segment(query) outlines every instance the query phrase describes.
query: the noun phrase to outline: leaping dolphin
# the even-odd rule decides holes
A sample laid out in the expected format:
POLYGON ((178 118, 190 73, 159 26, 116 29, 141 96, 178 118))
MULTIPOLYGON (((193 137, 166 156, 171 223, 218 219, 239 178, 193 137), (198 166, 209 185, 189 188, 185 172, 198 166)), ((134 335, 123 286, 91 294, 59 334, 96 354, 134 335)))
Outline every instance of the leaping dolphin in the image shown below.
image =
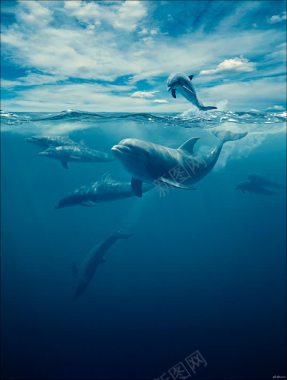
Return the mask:
POLYGON ((196 92, 192 83, 193 75, 189 76, 183 73, 172 73, 168 78, 167 83, 168 91, 171 91, 173 98, 176 98, 176 93, 177 91, 183 96, 200 110, 205 111, 214 109, 218 108, 214 106, 205 106, 198 100, 196 92))
POLYGON ((88 286, 95 273, 96 270, 99 265, 105 262, 104 257, 107 251, 117 240, 122 239, 126 239, 130 238, 133 234, 129 234, 120 232, 116 232, 110 236, 105 240, 101 243, 95 246, 89 253, 81 265, 79 270, 74 264, 73 267, 73 272, 75 276, 78 280, 78 282, 74 296, 74 299, 78 298, 85 290, 88 286))
POLYGON ((51 147, 42 152, 38 153, 40 156, 44 156, 52 158, 57 159, 61 162, 64 168, 68 168, 68 162, 105 162, 114 160, 109 154, 92 149, 82 146, 77 145, 73 146, 67 145, 69 146, 63 146, 51 147))
POLYGON ((191 138, 177 149, 174 149, 145 141, 131 138, 125 139, 111 148, 117 158, 121 161, 124 166, 132 175, 131 185, 136 195, 142 197, 142 182, 151 182, 158 186, 163 185, 186 189, 192 189, 192 185, 207 175, 212 169, 216 163, 225 142, 238 140, 246 136, 248 132, 240 133, 235 133, 227 131, 218 131, 213 133, 219 140, 218 144, 208 153, 204 155, 197 153, 196 155, 193 150, 195 143, 200 139, 196 137, 191 138))

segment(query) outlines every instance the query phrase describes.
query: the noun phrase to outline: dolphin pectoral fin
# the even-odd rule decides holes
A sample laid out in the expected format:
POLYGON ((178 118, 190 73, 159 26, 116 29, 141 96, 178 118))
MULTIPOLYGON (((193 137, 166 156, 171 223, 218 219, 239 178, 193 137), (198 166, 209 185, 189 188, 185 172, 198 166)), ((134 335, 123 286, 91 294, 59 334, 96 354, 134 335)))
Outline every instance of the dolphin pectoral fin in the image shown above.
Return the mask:
POLYGON ((190 80, 192 80, 194 76, 195 75, 190 75, 188 76, 190 80))
POLYGON ((135 177, 132 177, 131 182, 131 186, 134 192, 137 197, 142 197, 142 181, 134 178, 135 177))
POLYGON ((172 89, 171 92, 171 93, 174 99, 175 97, 176 99, 176 89, 172 89))
POLYGON ((179 147, 178 149, 180 149, 189 154, 189 155, 193 154, 194 146, 196 143, 200 138, 198 137, 194 137, 188 140, 179 147))
POLYGON ((68 164, 66 160, 61 160, 61 165, 62 163, 63 168, 68 169, 68 164))
POLYGON ((162 182, 168 185, 168 186, 182 189, 187 190, 196 190, 195 188, 188 186, 187 186, 182 183, 177 182, 169 178, 167 178, 161 177, 160 180, 162 182))

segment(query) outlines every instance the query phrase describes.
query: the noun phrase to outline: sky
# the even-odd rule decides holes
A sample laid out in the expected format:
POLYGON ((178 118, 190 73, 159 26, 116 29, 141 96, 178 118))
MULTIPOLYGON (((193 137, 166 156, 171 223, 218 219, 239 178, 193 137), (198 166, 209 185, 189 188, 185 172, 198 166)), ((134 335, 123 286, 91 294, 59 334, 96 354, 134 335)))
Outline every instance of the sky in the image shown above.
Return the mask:
POLYGON ((5 1, 1 0, 1 87, 1 109, 6 111, 39 112, 57 112, 67 109, 73 109, 96 112, 176 112, 188 110, 192 105, 179 95, 176 100, 167 92, 166 81, 171 72, 181 72, 194 75, 193 82, 200 100, 207 105, 215 105, 222 109, 241 111, 253 109, 264 110, 286 110, 286 2, 282 1, 135 1, 5 1))

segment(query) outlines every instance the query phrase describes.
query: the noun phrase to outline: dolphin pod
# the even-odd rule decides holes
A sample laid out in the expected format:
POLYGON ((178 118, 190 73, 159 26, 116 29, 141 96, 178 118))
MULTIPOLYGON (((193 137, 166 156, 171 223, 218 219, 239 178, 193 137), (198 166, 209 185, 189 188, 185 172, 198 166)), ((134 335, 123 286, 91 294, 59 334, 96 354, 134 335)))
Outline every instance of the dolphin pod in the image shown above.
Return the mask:
POLYGON ((193 75, 189 76, 183 73, 173 73, 168 77, 167 83, 168 91, 171 91, 173 98, 176 98, 176 93, 178 92, 199 109, 199 110, 204 111, 215 109, 218 107, 212 106, 205 106, 200 102, 198 98, 194 87, 192 83, 193 75))
POLYGON ((211 151, 206 154, 202 154, 194 153, 194 146, 200 138, 194 137, 188 140, 177 149, 170 148, 160 145, 137 139, 125 139, 121 141, 111 149, 127 170, 132 176, 131 185, 136 195, 142 197, 142 182, 152 183, 160 186, 165 185, 185 189, 193 189, 192 185, 200 180, 208 174, 213 168, 217 161, 223 146, 225 142, 238 140, 246 136, 247 132, 239 133, 219 131, 213 133, 218 139, 218 144, 211 151))
MULTIPOLYGON (((37 145, 45 149, 38 155, 59 160, 64 168, 68 168, 68 162, 108 162, 117 158, 131 175, 131 182, 119 182, 106 177, 88 186, 82 186, 67 196, 61 199, 56 206, 57 209, 79 205, 84 206, 93 206, 97 203, 133 197, 142 197, 142 194, 149 191, 155 187, 164 185, 182 189, 193 190, 193 185, 209 174, 215 165, 220 155, 223 145, 227 142, 242 139, 247 133, 237 133, 226 131, 218 131, 214 132, 218 142, 208 153, 201 153, 193 150, 200 137, 194 137, 186 141, 176 149, 142 140, 131 138, 122 140, 111 148, 114 155, 89 148, 82 143, 78 143, 67 137, 59 136, 33 136, 26 139, 29 143, 37 145)), ((132 234, 124 233, 119 231, 114 233, 90 250, 87 256, 78 268, 73 264, 73 271, 77 281, 74 297, 75 300, 87 289, 98 267, 105 262, 104 258, 107 252, 118 240, 131 238, 132 234)), ((216 109, 216 107, 203 105, 198 98, 192 82, 193 76, 179 73, 169 75, 167 83, 168 89, 175 99, 178 92, 199 109, 203 111, 216 109)), ((241 184, 237 188, 244 191, 248 186, 241 184)), ((257 182, 262 182, 262 178, 257 178, 257 182)))
POLYGON ((73 272, 78 281, 74 295, 74 299, 78 298, 86 289, 94 275, 96 270, 98 266, 105 262, 104 257, 109 248, 113 245, 120 239, 126 239, 131 238, 132 234, 123 233, 119 231, 114 233, 102 242, 97 245, 93 248, 91 250, 81 265, 79 269, 73 264, 73 272))

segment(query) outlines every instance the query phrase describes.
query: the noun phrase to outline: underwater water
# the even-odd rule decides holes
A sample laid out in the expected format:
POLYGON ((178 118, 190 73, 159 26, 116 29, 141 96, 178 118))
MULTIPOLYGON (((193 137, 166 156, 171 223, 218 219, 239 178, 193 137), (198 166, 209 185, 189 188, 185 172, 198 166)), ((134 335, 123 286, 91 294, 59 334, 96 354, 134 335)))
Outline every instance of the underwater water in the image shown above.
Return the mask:
POLYGON ((286 189, 277 189, 274 195, 246 193, 236 190, 236 186, 254 173, 286 186, 286 148, 285 131, 286 113, 213 111, 205 113, 188 111, 181 115, 137 114, 96 114, 70 110, 60 113, 2 113, 1 142, 1 217, 3 357, 5 379, 157 379, 169 370, 198 349, 207 363, 197 366, 193 379, 267 379, 285 374, 286 336, 285 280, 286 276, 286 189), (211 130, 215 128, 249 131, 243 140, 225 143, 217 164, 211 173, 195 185, 196 191, 174 189, 165 194, 156 188, 138 198, 99 203, 92 207, 79 206, 60 209, 55 208, 60 199, 82 185, 90 185, 107 173, 114 179, 128 181, 130 176, 118 161, 103 163, 71 163, 67 171, 55 160, 37 155, 41 148, 26 142, 26 138, 35 135, 62 135, 107 153, 122 138, 133 137, 176 148, 192 136, 201 136, 198 149, 208 149, 216 142, 211 130), (72 265, 83 260, 92 247, 119 229, 125 229, 134 234, 130 239, 118 241, 107 253, 105 263, 99 267, 90 285, 78 300, 72 299, 76 284, 72 274, 72 265))

